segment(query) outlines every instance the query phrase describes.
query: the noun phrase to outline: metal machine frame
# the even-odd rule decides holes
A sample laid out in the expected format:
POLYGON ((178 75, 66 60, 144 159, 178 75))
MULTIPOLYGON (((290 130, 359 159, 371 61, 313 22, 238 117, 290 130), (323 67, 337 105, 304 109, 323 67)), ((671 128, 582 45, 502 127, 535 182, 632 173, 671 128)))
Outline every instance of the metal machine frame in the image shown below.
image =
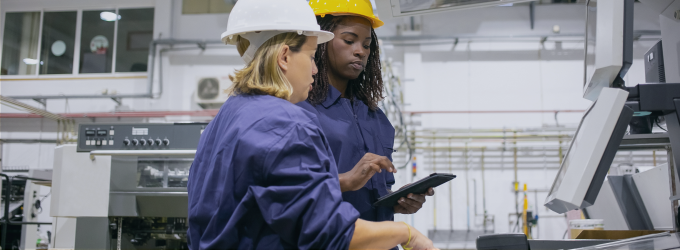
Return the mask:
POLYGON ((78 145, 63 145, 56 148, 53 178, 52 200, 50 212, 54 222, 55 230, 52 241, 55 248, 92 249, 146 249, 150 248, 181 249, 187 247, 188 194, 187 189, 188 173, 194 157, 201 133, 207 124, 203 123, 155 124, 144 123, 140 124, 80 124, 78 145))
POLYGON ((24 221, 22 222, 10 221, 10 205, 12 189, 12 182, 15 178, 17 179, 37 181, 45 181, 49 182, 51 180, 42 179, 38 178, 34 178, 23 176, 9 176, 5 174, 0 173, 0 176, 4 177, 7 183, 6 188, 7 190, 3 198, 4 213, 3 218, 0 222, 2 225, 2 229, 3 233, 0 237, 0 249, 6 249, 6 244, 7 237, 8 225, 48 225, 53 223, 47 222, 28 222, 24 221))
POLYGON ((678 220, 679 206, 678 202, 680 198, 678 191, 679 184, 676 180, 676 176, 680 171, 680 164, 674 164, 680 161, 680 112, 678 112, 680 105, 680 83, 659 83, 657 84, 639 84, 634 87, 625 88, 630 92, 628 99, 627 105, 637 112, 647 112, 662 115, 665 119, 670 143, 670 147, 667 148, 669 157, 669 174, 670 200, 673 217, 673 225, 676 232, 680 227, 680 223, 678 220))

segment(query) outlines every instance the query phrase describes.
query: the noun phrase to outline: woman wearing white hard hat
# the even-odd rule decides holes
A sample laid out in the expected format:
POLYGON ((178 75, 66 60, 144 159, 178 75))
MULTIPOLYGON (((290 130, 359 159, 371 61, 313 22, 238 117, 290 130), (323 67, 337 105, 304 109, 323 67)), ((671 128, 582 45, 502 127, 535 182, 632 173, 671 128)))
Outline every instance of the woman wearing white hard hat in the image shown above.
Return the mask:
MULTIPOLYGON (((236 45, 247 65, 232 76, 232 96, 224 104, 215 118, 203 132, 190 173, 188 187, 189 209, 188 220, 189 224, 188 237, 190 249, 314 249, 389 248, 402 244, 407 249, 432 249, 432 242, 416 230, 403 223, 387 222, 369 222, 359 219, 359 214, 351 204, 342 201, 337 168, 326 139, 315 115, 293 104, 306 99, 317 70, 314 61, 316 45, 332 39, 332 33, 321 31, 310 8, 301 0, 239 0, 230 15, 227 30, 222 36, 226 43, 236 45)), ((380 166, 392 166, 385 160, 359 163, 374 166, 373 171, 381 171, 380 166)))

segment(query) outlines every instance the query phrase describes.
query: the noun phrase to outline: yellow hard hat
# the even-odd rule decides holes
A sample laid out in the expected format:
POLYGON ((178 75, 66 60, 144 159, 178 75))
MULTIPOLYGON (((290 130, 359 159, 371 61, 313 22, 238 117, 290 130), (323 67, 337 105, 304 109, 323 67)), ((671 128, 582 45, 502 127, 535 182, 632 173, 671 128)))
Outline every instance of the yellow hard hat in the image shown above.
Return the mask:
POLYGON ((384 22, 379 19, 374 15, 372 6, 369 0, 310 0, 309 4, 313 10, 315 15, 323 17, 327 14, 336 15, 355 15, 367 18, 371 23, 374 29, 384 25, 384 22))

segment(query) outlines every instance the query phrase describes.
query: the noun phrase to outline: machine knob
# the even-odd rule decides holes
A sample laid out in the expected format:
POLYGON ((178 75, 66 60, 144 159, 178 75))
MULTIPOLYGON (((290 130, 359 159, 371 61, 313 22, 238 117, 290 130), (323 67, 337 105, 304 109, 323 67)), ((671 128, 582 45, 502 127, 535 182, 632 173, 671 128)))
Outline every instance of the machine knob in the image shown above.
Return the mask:
POLYGON ((130 144, 130 140, 128 139, 124 139, 123 143, 126 147, 127 146, 130 144))
POLYGON ((169 139, 164 139, 163 142, 163 144, 167 146, 167 145, 171 144, 170 143, 169 139))
POLYGON ((140 142, 142 146, 148 145, 147 144, 147 140, 143 139, 140 139, 140 142))
POLYGON ((132 141, 133 145, 137 146, 138 144, 139 146, 139 140, 137 139, 133 139, 132 141))
POLYGON ((161 146, 162 145, 162 141, 160 139, 156 139, 155 142, 157 145, 161 146))
POLYGON ((148 142, 150 146, 154 146, 155 144, 154 140, 152 139, 148 139, 148 142))

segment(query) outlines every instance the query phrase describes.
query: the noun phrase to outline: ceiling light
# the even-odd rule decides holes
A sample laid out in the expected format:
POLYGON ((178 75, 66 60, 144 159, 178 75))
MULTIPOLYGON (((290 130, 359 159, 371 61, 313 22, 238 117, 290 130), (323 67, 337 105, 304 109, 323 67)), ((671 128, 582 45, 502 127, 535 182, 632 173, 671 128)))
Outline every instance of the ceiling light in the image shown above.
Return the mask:
POLYGON ((120 20, 121 18, 121 16, 116 14, 112 12, 105 11, 100 13, 100 18, 104 21, 115 21, 117 17, 117 20, 120 20))
POLYGON ((23 61, 25 64, 30 65, 35 65, 39 63, 38 59, 24 58, 23 61))

